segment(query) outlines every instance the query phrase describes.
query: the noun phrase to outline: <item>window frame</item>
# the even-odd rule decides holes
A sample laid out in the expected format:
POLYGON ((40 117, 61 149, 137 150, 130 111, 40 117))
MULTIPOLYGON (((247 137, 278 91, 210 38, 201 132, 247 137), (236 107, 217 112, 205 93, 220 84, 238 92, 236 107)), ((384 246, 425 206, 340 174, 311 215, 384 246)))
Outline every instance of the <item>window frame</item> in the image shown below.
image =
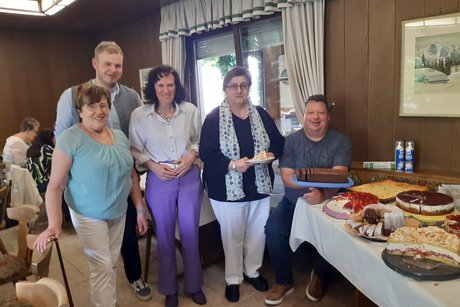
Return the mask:
MULTIPOLYGON (((234 41, 236 60, 238 66, 243 66, 243 52, 241 46, 241 28, 246 28, 252 24, 277 18, 281 18, 281 14, 280 12, 265 16, 245 22, 225 26, 225 27, 198 34, 196 32, 190 36, 186 36, 185 41, 186 54, 185 71, 185 84, 188 89, 190 100, 199 108, 200 108, 198 96, 198 92, 199 84, 198 84, 196 67, 197 59, 195 51, 196 40, 221 34, 232 32, 234 41)), ((265 100, 265 105, 264 107, 274 120, 280 119, 280 104, 268 104, 265 100)), ((279 102, 279 91, 275 91, 277 96, 279 102)), ((284 52, 284 43, 283 45, 283 54, 284 52)))

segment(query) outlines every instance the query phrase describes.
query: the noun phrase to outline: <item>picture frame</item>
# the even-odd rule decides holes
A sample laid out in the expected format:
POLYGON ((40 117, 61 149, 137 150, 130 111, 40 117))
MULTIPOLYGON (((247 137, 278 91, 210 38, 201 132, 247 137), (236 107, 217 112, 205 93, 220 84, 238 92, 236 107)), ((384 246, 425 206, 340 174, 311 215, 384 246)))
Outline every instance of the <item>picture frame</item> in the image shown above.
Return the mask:
POLYGON ((148 78, 148 74, 152 68, 152 67, 148 68, 139 69, 140 87, 140 96, 142 101, 146 103, 146 99, 144 95, 144 90, 147 85, 148 78))
POLYGON ((401 82, 399 116, 428 117, 460 117, 460 13, 403 21, 402 28, 401 71, 401 82))

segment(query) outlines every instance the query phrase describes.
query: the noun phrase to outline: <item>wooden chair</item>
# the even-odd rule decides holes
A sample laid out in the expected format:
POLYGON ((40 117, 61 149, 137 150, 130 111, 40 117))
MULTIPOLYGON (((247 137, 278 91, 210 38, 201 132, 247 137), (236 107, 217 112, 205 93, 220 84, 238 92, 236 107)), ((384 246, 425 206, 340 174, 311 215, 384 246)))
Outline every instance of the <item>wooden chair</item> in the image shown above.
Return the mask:
POLYGON ((5 228, 5 221, 6 209, 10 201, 10 199, 11 185, 7 185, 0 188, 0 230, 5 228))
POLYGON ((18 229, 18 250, 17 255, 10 255, 3 244, 3 243, 0 239, 0 285, 11 281, 14 285, 18 280, 25 280, 26 276, 33 274, 38 278, 48 275, 48 270, 51 254, 52 244, 49 244, 45 251, 35 253, 33 259, 33 243, 35 242, 36 236, 29 235, 29 228, 28 223, 33 223, 33 221, 37 219, 38 207, 31 205, 22 205, 24 206, 13 208, 7 208, 7 214, 9 218, 17 220, 19 222, 18 229))
POLYGON ((69 306, 68 300, 65 288, 59 281, 49 278, 45 277, 35 282, 29 282, 23 281, 16 283, 16 293, 17 299, 21 302, 41 307, 64 307, 69 306))

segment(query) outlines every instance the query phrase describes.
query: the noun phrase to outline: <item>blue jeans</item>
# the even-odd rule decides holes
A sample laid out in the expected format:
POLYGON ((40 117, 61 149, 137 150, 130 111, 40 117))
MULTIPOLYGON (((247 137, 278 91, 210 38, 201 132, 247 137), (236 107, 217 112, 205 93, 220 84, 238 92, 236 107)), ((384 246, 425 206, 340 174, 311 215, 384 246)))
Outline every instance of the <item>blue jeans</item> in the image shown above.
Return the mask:
MULTIPOLYGON (((293 252, 289 244, 289 240, 294 212, 295 208, 295 204, 292 203, 284 196, 274 211, 270 214, 265 227, 266 240, 272 264, 275 270, 275 279, 278 284, 289 284, 293 283, 292 260, 293 252)), ((334 269, 327 261, 320 257, 314 271, 321 279, 326 280, 334 269)))

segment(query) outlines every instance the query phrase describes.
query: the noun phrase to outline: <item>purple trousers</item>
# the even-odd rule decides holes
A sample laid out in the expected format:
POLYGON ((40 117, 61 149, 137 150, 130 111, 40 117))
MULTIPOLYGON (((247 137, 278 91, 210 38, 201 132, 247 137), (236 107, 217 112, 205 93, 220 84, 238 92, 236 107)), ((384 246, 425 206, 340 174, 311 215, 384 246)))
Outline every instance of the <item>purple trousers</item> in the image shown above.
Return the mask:
POLYGON ((190 294, 201 289, 203 281, 199 249, 199 226, 200 212, 203 194, 203 188, 200 177, 200 170, 195 164, 188 173, 181 178, 168 181, 162 181, 152 171, 148 172, 146 183, 146 199, 153 215, 156 226, 159 276, 158 277, 158 292, 163 295, 171 295, 177 293, 178 287, 176 275, 177 269, 175 245, 175 238, 176 216, 178 222, 183 254, 184 274, 184 291, 190 294))

